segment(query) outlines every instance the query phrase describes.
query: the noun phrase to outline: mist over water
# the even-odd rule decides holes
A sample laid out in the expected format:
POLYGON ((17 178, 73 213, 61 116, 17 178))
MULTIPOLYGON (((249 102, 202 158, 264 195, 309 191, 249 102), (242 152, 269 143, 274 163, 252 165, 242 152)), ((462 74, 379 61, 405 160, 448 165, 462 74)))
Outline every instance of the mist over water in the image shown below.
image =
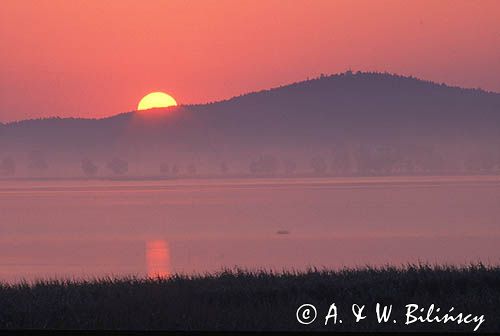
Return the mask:
POLYGON ((0 185, 0 281, 13 281, 60 277, 97 277, 107 275, 167 276, 177 272, 190 274, 218 271, 225 267, 233 267, 300 270, 309 267, 333 267, 396 264, 420 262, 461 264, 480 261, 497 265, 500 260, 498 245, 500 241, 500 177, 413 177, 254 179, 143 181, 2 181, 0 185))

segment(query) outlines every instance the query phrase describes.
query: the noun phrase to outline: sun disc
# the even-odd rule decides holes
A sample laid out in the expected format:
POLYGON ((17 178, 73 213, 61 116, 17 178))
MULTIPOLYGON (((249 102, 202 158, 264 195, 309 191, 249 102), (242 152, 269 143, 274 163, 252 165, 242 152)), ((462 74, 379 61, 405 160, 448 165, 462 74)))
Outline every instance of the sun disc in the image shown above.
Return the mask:
POLYGON ((173 106, 177 106, 176 100, 171 96, 165 93, 161 92, 152 92, 143 97, 140 101, 137 108, 138 111, 154 108, 163 108, 173 106))

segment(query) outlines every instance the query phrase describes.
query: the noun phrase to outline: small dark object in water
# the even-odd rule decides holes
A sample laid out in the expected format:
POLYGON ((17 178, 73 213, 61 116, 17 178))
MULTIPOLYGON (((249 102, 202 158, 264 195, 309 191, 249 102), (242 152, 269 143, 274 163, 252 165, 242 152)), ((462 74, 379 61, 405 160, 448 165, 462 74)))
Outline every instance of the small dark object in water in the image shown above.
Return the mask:
POLYGON ((287 230, 279 230, 275 233, 278 234, 283 235, 291 233, 287 230))

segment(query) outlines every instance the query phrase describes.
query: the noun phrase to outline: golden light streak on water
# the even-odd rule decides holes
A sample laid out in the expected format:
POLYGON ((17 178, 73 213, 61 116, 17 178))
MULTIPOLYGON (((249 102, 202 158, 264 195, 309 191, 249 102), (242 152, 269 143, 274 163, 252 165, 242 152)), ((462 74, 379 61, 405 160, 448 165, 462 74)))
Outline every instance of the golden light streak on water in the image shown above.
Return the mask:
POLYGON ((151 240, 146 242, 146 261, 147 273, 148 277, 167 277, 171 274, 170 265, 170 250, 168 244, 166 240, 151 240))

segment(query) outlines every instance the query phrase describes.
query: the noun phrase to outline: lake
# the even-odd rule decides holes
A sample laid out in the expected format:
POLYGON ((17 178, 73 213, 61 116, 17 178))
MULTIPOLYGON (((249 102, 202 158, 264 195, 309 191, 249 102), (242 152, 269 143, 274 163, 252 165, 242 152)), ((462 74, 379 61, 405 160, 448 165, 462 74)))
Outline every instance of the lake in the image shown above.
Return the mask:
POLYGON ((500 177, 458 177, 328 178, 126 181, 0 181, 0 281, 11 282, 44 278, 89 278, 105 276, 189 274, 211 272, 237 267, 254 269, 303 270, 309 267, 334 268, 370 265, 399 265, 411 262, 459 264, 481 261, 488 264, 500 264, 500 177))

